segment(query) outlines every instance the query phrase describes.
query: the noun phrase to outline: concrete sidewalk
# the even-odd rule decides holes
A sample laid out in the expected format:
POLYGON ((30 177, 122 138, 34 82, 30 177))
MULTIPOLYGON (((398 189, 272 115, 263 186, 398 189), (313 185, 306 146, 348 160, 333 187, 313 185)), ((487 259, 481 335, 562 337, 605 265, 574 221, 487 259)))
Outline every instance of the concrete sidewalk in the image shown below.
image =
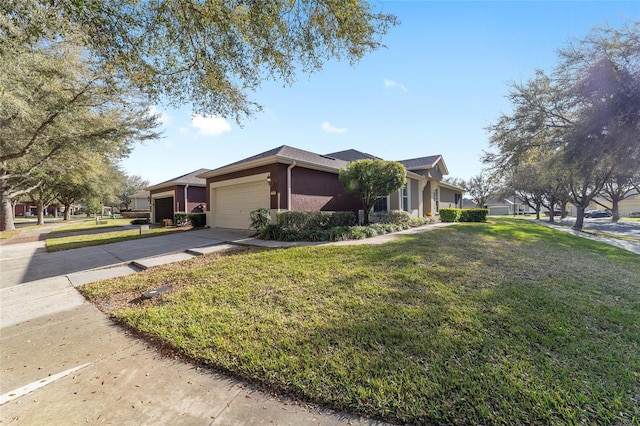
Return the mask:
MULTIPOLYGON (((382 423, 276 397, 260 391, 247 384, 162 355, 154 348, 148 348, 144 341, 130 337, 121 327, 115 325, 77 292, 74 286, 102 279, 134 273, 138 270, 232 247, 237 244, 265 245, 259 240, 252 240, 247 232, 215 230, 202 230, 48 254, 44 250, 44 241, 0 246, 0 267, 2 284, 0 290, 0 359, 2 368, 0 386, 0 422, 4 424, 176 424, 267 425, 280 424, 369 425, 382 423)), ((290 245, 268 242, 267 247, 290 245)))

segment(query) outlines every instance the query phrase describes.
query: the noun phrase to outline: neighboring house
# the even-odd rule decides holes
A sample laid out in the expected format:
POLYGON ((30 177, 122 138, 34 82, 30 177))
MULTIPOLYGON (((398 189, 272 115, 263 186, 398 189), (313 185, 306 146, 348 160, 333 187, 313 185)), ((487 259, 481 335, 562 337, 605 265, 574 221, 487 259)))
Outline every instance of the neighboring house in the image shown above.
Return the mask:
POLYGON ((131 195, 129 198, 131 202, 128 208, 132 211, 150 211, 150 192, 145 190, 141 190, 131 195))
MULTIPOLYGON (((515 198, 493 199, 488 200, 487 204, 488 214, 491 215, 503 215, 526 214, 535 214, 535 210, 522 200, 516 197, 515 198)), ((542 210, 547 210, 543 208, 542 210)))
MULTIPOLYGON (((357 211, 362 209, 360 199, 348 193, 338 179, 339 171, 347 166, 349 162, 361 159, 379 159, 369 154, 354 150, 350 150, 322 155, 284 145, 219 168, 196 175, 206 180, 207 225, 214 227, 238 229, 248 229, 250 222, 250 212, 259 208, 265 208, 274 211, 290 210, 295 211, 357 211)), ((438 182, 448 172, 441 156, 434 156, 403 161, 407 170, 407 183, 404 188, 386 197, 381 197, 373 211, 402 209, 414 216, 422 216, 430 212, 436 215, 440 207, 461 203, 462 189, 438 182)))
POLYGON ((184 212, 188 213, 197 212, 205 212, 207 205, 205 191, 206 180, 198 176, 210 170, 202 168, 192 172, 146 188, 149 192, 150 202, 151 222, 158 223, 165 219, 173 220, 175 212, 184 212))
MULTIPOLYGON (((640 212, 640 194, 635 194, 623 200, 618 203, 618 211, 620 217, 630 217, 631 213, 640 212)), ((598 197, 597 200, 600 204, 592 202, 586 210, 604 210, 603 204, 608 209, 612 209, 612 203, 608 201, 601 197, 598 197)))
MULTIPOLYGON (((37 216, 37 207, 35 204, 20 202, 14 204, 14 217, 30 217, 37 216)), ((45 208, 45 215, 50 216, 55 216, 60 213, 64 211, 64 207, 53 204, 45 208)))

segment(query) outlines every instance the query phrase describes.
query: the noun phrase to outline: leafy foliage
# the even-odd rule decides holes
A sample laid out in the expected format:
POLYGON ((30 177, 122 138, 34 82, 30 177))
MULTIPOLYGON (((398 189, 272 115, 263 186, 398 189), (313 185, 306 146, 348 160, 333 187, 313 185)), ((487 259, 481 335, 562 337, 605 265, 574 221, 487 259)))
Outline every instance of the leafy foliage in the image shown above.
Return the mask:
POLYGON ((262 233, 269 224, 271 220, 270 210, 263 208, 261 208, 250 212, 250 219, 251 221, 250 228, 255 229, 258 233, 262 233))
POLYGON ((206 2, 196 0, 150 1, 111 0, 93 1, 8 0, 0 3, 4 29, 15 42, 35 45, 42 37, 50 39, 80 36, 93 57, 144 92, 154 101, 168 100, 172 105, 191 103, 197 112, 207 115, 234 116, 248 115, 259 107, 246 96, 248 91, 257 89, 264 80, 279 79, 288 84, 294 81, 298 67, 307 73, 320 70, 324 62, 332 58, 345 58, 355 63, 367 53, 381 47, 381 38, 396 21, 394 16, 376 12, 373 3, 358 0, 340 1, 301 0, 293 2, 289 0, 206 2))
MULTIPOLYGON (((596 28, 581 40, 572 43, 560 50, 558 64, 550 75, 538 70, 534 77, 524 84, 512 83, 509 98, 513 106, 513 113, 502 115, 497 122, 489 127, 491 144, 498 152, 486 153, 484 161, 492 165, 497 175, 519 178, 518 170, 534 162, 543 172, 543 180, 533 179, 528 192, 543 193, 544 200, 552 207, 557 201, 564 205, 569 200, 578 207, 575 229, 582 229, 584 209, 618 175, 634 176, 640 173, 640 71, 640 22, 634 22, 620 29, 596 28)), ((614 199, 625 194, 610 187, 614 199)))
POLYGON ((379 196, 386 196, 400 189, 406 182, 406 169, 400 162, 368 159, 354 161, 348 164, 346 169, 341 169, 339 173, 339 180, 345 187, 347 191, 355 194, 360 197, 364 212, 364 225, 369 224, 369 213, 379 196))
POLYGON ((440 217, 442 222, 487 222, 488 209, 470 209, 448 208, 440 209, 440 217))

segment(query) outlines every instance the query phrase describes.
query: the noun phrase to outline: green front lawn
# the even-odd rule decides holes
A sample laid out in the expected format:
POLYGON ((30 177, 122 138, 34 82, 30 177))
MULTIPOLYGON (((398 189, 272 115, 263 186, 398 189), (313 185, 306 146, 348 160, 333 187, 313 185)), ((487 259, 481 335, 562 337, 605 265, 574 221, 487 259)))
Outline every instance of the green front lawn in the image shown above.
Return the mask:
POLYGON ((191 228, 186 228, 163 227, 164 228, 152 228, 145 234, 140 234, 140 229, 133 229, 121 231, 104 232, 93 234, 83 234, 57 238, 48 238, 46 241, 46 247, 48 252, 53 252, 78 248, 119 242, 152 237, 174 232, 185 232, 191 228))
POLYGON ((485 224, 462 224, 402 238, 383 245, 305 247, 273 250, 244 249, 224 255, 212 255, 82 287, 84 295, 111 314, 114 318, 192 359, 271 389, 344 410, 402 423, 439 424, 633 424, 640 420, 640 256, 526 221, 502 219, 485 224), (176 291, 161 298, 140 304, 129 304, 145 290, 171 285, 176 291))

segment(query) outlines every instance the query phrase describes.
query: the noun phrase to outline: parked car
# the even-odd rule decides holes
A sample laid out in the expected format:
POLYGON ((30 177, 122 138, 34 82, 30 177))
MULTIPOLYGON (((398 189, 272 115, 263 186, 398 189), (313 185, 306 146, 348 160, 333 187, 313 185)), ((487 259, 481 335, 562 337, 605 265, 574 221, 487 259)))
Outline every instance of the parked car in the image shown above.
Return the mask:
POLYGON ((587 218, 596 218, 611 217, 612 213, 608 211, 604 210, 593 210, 585 212, 584 217, 587 218))

